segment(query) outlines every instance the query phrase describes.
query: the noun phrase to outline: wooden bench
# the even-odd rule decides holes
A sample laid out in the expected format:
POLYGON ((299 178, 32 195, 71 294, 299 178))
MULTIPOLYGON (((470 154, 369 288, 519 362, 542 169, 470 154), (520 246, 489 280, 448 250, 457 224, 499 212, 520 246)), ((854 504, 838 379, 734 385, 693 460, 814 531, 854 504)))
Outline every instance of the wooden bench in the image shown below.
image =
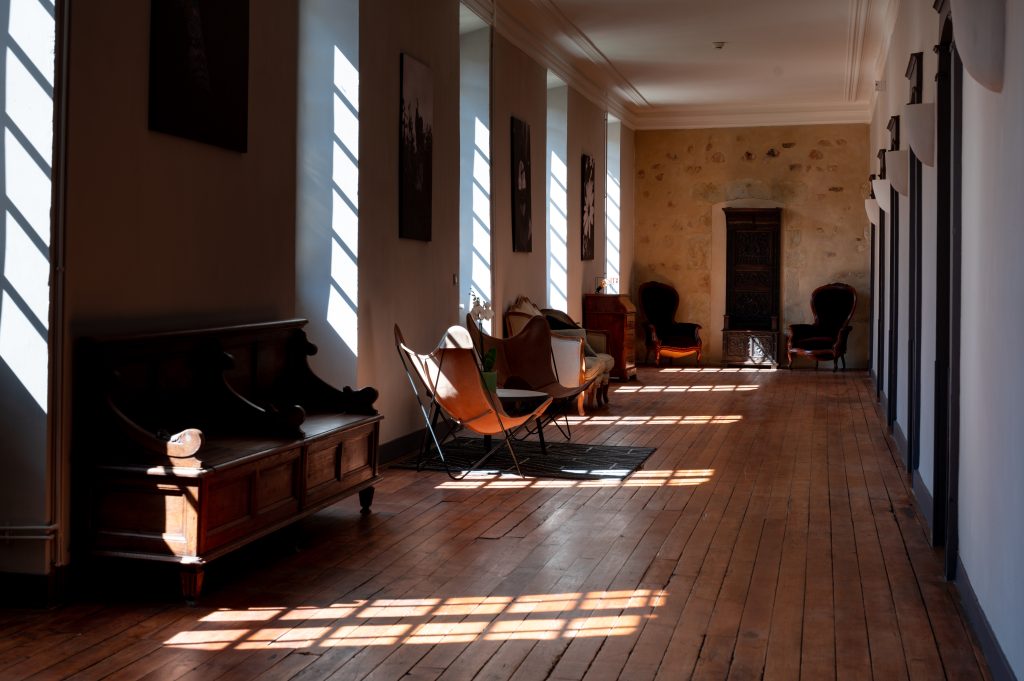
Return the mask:
POLYGON ((75 395, 74 463, 77 474, 77 500, 88 508, 87 550, 96 555, 180 563, 183 595, 193 603, 201 591, 204 565, 212 560, 357 492, 364 513, 368 513, 378 475, 379 416, 373 406, 377 393, 373 388, 336 390, 313 374, 306 360, 317 351, 303 332, 304 319, 128 337, 83 339, 78 349, 75 395))

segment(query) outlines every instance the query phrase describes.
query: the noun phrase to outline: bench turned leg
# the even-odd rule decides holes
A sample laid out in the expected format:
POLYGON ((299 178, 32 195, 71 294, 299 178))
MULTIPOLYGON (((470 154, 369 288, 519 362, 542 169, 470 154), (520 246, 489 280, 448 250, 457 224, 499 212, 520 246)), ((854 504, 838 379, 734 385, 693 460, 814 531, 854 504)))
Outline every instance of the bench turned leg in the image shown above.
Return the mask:
POLYGON ((204 573, 204 567, 201 565, 186 565, 181 568, 180 572, 182 593, 187 603, 190 607, 195 607, 201 592, 204 573))
POLYGON ((374 495, 375 489, 372 485, 359 491, 358 494, 362 514, 369 514, 374 495))

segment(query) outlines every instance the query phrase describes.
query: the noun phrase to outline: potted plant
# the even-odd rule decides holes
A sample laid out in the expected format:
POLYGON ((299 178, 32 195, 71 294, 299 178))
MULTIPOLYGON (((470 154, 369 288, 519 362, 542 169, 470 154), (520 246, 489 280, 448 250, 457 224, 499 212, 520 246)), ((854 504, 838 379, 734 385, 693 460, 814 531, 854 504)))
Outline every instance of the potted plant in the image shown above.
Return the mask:
POLYGON ((491 348, 481 356, 482 374, 485 385, 490 392, 495 392, 497 389, 497 372, 494 368, 497 352, 497 348, 491 348))
MULTIPOLYGON (((475 293, 471 293, 471 304, 470 317, 474 320, 479 328, 483 332, 483 322, 493 320, 494 312, 490 302, 483 302, 475 293)), ((492 393, 497 390, 497 373, 494 369, 496 358, 496 348, 492 348, 481 356, 482 375, 486 386, 492 393)))

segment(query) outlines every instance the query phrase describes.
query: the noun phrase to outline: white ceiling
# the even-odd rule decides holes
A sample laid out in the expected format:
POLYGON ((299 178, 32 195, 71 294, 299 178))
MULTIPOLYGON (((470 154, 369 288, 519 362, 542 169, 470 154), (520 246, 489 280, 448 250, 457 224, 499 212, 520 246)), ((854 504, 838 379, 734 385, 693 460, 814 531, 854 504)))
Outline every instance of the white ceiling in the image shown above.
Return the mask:
POLYGON ((466 0, 479 14, 482 7, 497 30, 592 99, 603 100, 611 110, 638 128, 869 121, 875 76, 888 36, 882 27, 891 26, 900 0, 494 0, 466 0), (714 41, 725 41, 724 49, 715 49, 714 41))

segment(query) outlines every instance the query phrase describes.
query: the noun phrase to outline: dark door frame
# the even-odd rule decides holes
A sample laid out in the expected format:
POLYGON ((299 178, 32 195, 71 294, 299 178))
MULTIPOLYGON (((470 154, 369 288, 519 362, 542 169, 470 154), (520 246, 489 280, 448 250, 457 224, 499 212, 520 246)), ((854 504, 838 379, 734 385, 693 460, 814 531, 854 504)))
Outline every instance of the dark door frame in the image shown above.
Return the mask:
POLYGON ((876 342, 877 358, 876 399, 881 399, 886 378, 885 369, 885 321, 886 281, 885 276, 886 262, 885 239, 886 229, 886 212, 879 208, 878 225, 878 283, 877 287, 878 297, 877 301, 876 342))
POLYGON ((937 79, 937 209, 936 336, 934 430, 935 435, 932 544, 944 547, 944 570, 947 580, 956 579, 958 558, 959 434, 960 404, 961 243, 962 139, 962 101, 963 67, 954 42, 952 21, 944 2, 938 2, 935 7, 943 17, 940 42, 936 49, 939 57, 937 79))
MULTIPOLYGON (((889 225, 890 229, 889 306, 888 345, 888 378, 886 384, 887 424, 892 432, 896 423, 898 394, 898 379, 899 375, 898 358, 899 334, 899 253, 900 246, 899 229, 899 194, 895 188, 890 187, 890 216, 889 225)), ((890 133, 890 150, 899 150, 899 116, 891 116, 887 128, 890 133)))
MULTIPOLYGON (((870 226, 870 244, 869 299, 874 306, 876 299, 876 287, 875 283, 876 269, 876 235, 877 227, 875 223, 871 221, 870 226)), ((868 345, 868 365, 869 371, 873 373, 876 385, 879 379, 874 366, 875 356, 873 339, 875 338, 875 319, 873 314, 869 310, 868 319, 869 326, 868 345)), ((877 213, 874 221, 878 220, 877 213)), ((870 197, 874 198, 873 192, 870 197)), ((872 174, 871 179, 875 178, 872 174)))
MULTIPOLYGON (((887 282, 886 271, 887 266, 886 251, 886 223, 889 212, 880 207, 878 221, 878 282, 877 353, 878 375, 876 383, 876 399, 888 401, 888 381, 889 377, 886 371, 888 346, 888 321, 886 317, 886 300, 888 296, 887 282)), ((878 179, 886 179, 885 148, 879 150, 877 155, 879 171, 878 179)), ((887 412, 887 402, 882 405, 887 412)))
MULTIPOLYGON (((909 474, 918 469, 920 454, 920 416, 922 300, 922 164, 911 149, 909 153, 909 289, 909 306, 907 388, 908 411, 906 467, 909 474)), ((918 104, 922 102, 923 76, 923 53, 917 52, 911 55, 905 75, 911 83, 909 104, 918 104)))

